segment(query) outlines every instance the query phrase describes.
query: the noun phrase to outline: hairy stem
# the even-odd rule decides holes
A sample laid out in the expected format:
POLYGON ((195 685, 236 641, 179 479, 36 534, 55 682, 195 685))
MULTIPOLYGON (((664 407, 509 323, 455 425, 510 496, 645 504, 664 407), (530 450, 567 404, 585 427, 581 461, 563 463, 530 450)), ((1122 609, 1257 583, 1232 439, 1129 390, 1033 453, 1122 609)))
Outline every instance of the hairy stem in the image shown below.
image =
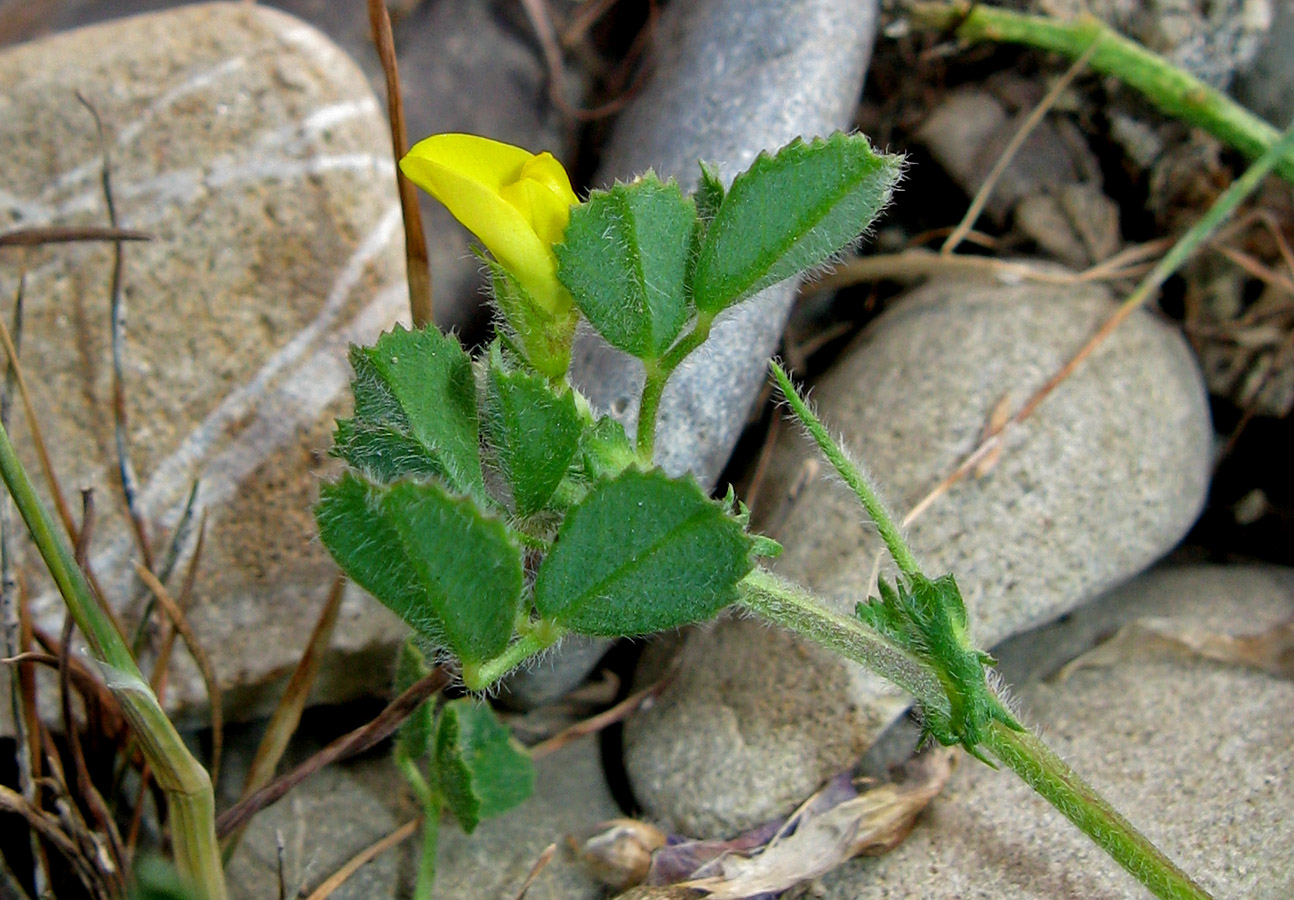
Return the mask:
POLYGON ((763 569, 755 569, 741 583, 738 604, 765 619, 813 641, 891 681, 922 704, 947 712, 949 703, 946 693, 932 669, 909 652, 855 618, 839 614, 825 607, 821 600, 799 586, 763 569))
POLYGON ((566 633, 566 629, 545 620, 540 620, 521 633, 519 639, 513 642, 498 656, 480 663, 465 663, 463 667, 463 678, 465 686, 471 691, 484 691, 527 660, 558 642, 566 633))
POLYGON ((1156 896, 1165 900, 1207 900, 1211 896, 1184 873, 1035 735, 1029 731, 1017 731, 993 721, 982 745, 1070 820, 1156 896))
MULTIPOLYGON (((1076 58, 1095 45, 1089 64, 1096 71, 1113 76, 1138 91, 1167 114, 1205 130, 1249 157, 1257 157, 1275 144, 1279 136, 1277 129, 1218 91, 1139 44, 1120 35, 1090 15, 1071 22, 1021 14, 984 5, 915 2, 908 7, 909 18, 920 27, 954 29, 957 37, 968 42, 990 41, 1022 44, 1076 58)), ((1286 151, 1275 169, 1286 180, 1294 183, 1294 152, 1286 151)))
POLYGON ((876 526, 881 537, 898 567, 905 575, 912 576, 920 573, 920 568, 914 556, 904 540, 894 519, 867 478, 831 437, 824 425, 795 389, 788 374, 776 361, 770 361, 770 368, 788 404, 803 426, 841 477, 855 494, 876 526))
POLYGON ((682 338, 659 360, 646 362, 646 376, 640 401, 636 445, 638 456, 649 465, 652 460, 657 417, 660 403, 666 383, 683 360, 704 343, 708 339, 714 319, 712 314, 699 314, 691 331, 682 338))
POLYGON ((422 846, 417 876, 412 896, 413 900, 432 900, 436 869, 439 827, 443 803, 441 796, 427 781, 417 764, 398 748, 394 757, 397 766, 409 784, 422 810, 422 846))
POLYGON ((0 472, 29 531, 76 624, 89 643, 104 676, 106 685, 117 699, 159 784, 167 794, 176 866, 208 900, 223 900, 226 895, 219 844, 216 839, 213 790, 209 775, 189 751, 140 672, 121 635, 94 596, 66 541, 62 539, 16 454, 6 429, 0 424, 0 472))

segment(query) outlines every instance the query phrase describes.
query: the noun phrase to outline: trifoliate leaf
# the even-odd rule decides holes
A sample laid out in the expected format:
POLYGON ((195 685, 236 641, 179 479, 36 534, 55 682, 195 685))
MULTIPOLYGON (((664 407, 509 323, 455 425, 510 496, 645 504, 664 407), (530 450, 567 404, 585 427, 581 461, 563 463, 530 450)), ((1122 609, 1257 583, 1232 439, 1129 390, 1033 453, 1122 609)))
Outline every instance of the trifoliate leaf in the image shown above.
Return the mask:
POLYGON ((751 540, 721 506, 707 498, 692 479, 669 479, 664 473, 627 469, 615 478, 598 485, 568 513, 555 542, 538 573, 535 586, 535 604, 541 615, 577 632, 606 636, 644 634, 709 618, 733 600, 737 583, 751 570, 751 540))
POLYGON ((699 312, 714 314, 778 282, 825 263, 866 229, 888 200, 900 173, 899 158, 875 153, 864 136, 838 133, 827 139, 816 139, 807 143, 798 139, 773 155, 760 155, 746 172, 736 176, 705 234, 692 277, 693 300, 699 312))
POLYGON ((593 327, 612 345, 640 359, 659 358, 676 339, 690 315, 685 286, 696 219, 694 204, 673 181, 663 183, 650 173, 633 183, 617 185, 608 191, 595 191, 585 203, 573 209, 563 243, 554 247, 559 263, 559 277, 593 327))
POLYGON ((533 792, 535 776, 530 756, 513 741, 506 727, 498 721, 489 705, 465 697, 446 704, 439 718, 435 742, 434 764, 435 776, 446 804, 466 833, 471 833, 482 820, 505 812, 525 801, 533 792))
POLYGON ((497 452, 499 465, 512 490, 518 514, 525 516, 542 509, 566 474, 572 460, 579 449, 582 428, 573 396, 568 388, 556 393, 543 378, 520 372, 506 372, 497 345, 492 350, 487 382, 484 419, 489 440, 497 452))
POLYGON ((520 548, 502 523, 483 514, 471 499, 455 498, 436 482, 403 481, 384 487, 347 472, 339 482, 324 486, 315 513, 322 541, 345 573, 412 627, 466 662, 479 662, 495 656, 509 643, 522 594, 522 568, 520 548))
POLYGON ((455 338, 430 327, 414 331, 398 328, 381 336, 373 347, 352 346, 349 358, 356 373, 352 385, 355 401, 354 417, 338 421, 333 452, 373 479, 384 484, 405 477, 439 476, 456 491, 483 497, 483 480, 479 457, 476 399, 470 359, 455 338))

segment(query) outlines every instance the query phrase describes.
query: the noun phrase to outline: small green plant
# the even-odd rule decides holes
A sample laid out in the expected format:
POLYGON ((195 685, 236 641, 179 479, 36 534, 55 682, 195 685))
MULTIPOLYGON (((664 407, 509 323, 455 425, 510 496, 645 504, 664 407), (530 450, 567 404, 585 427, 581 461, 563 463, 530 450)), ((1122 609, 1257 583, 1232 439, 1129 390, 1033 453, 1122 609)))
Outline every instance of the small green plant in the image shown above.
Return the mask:
MULTIPOLYGON (((554 159, 469 135, 437 135, 416 145, 401 164, 405 173, 439 199, 483 241, 500 316, 498 338, 477 361, 438 330, 396 330, 353 352, 355 414, 338 424, 334 452, 350 465, 339 481, 324 487, 316 513, 323 542, 347 574, 410 624, 421 649, 457 663, 466 688, 480 692, 569 633, 626 637, 702 621, 734 603, 829 647, 893 680, 917 699, 929 737, 1014 769, 1160 897, 1207 896, 1015 719, 985 674, 992 658, 970 644, 966 609, 951 574, 932 578, 922 572, 875 492, 834 442, 776 363, 771 369, 789 405, 879 527, 901 574, 850 617, 829 612, 812 595, 759 566, 781 550, 773 540, 747 532, 748 512, 730 491, 723 501, 710 500, 691 477, 672 477, 652 466, 653 442, 660 397, 673 371, 706 339, 715 317, 770 285, 824 264, 855 240, 885 205, 901 171, 898 158, 875 153, 862 136, 838 134, 762 155, 727 188, 704 164, 694 196, 650 173, 578 201, 554 159), (581 315, 605 341, 641 361, 645 372, 636 437, 593 409, 566 378, 574 327, 581 315)), ((509 753, 440 754, 457 717, 474 717, 483 734, 503 734, 466 700, 442 711, 434 741, 430 721, 410 725, 396 755, 426 807, 433 854, 436 815, 447 804, 467 827, 453 778, 494 786, 524 770, 509 753), (417 767, 429 759, 430 779, 417 767)), ((526 793, 476 794, 476 816, 500 811, 526 793)))

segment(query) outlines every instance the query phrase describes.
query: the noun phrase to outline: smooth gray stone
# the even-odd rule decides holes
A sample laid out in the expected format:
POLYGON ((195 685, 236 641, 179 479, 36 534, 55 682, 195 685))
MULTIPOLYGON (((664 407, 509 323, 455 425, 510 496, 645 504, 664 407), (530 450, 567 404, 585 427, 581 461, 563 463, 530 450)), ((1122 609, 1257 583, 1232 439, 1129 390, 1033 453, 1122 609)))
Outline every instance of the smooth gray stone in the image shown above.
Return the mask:
POLYGON ((1279 128, 1286 128, 1294 118, 1294 0, 1273 0, 1274 5, 1272 26, 1266 41, 1249 68, 1237 80, 1235 92, 1238 99, 1279 128))
MULTIPOLYGON (((621 117, 605 157, 600 179, 605 183, 651 170, 691 188, 699 174, 698 159, 717 164, 726 180, 748 167, 761 150, 778 148, 798 136, 824 135, 850 126, 871 51, 876 21, 876 0, 703 0, 671 4, 663 15, 656 38, 655 75, 647 89, 621 117)), ((709 341, 674 375, 661 402, 656 441, 656 461, 670 474, 693 473, 704 487, 713 487, 730 455, 766 375, 766 362, 778 344, 794 294, 793 284, 778 285, 718 319, 709 341)), ((572 366, 573 379, 595 407, 617 417, 634 433, 643 378, 642 365, 586 333, 577 341, 572 366)), ((581 654, 515 676, 509 688, 515 699, 536 703, 564 694, 588 673, 589 643, 581 642, 581 654)))

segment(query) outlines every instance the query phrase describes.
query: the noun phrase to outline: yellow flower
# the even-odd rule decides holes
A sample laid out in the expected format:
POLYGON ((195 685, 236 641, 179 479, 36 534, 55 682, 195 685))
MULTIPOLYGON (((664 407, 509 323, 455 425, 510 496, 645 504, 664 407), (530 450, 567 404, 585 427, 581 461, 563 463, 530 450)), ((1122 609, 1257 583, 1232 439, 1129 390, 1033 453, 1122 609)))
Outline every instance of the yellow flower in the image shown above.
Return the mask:
POLYGON ((458 220, 473 233, 545 313, 564 318, 571 308, 572 300, 557 278, 557 263, 551 247, 562 239, 572 207, 579 202, 561 165, 550 153, 532 154, 520 148, 482 137, 465 134, 440 134, 424 139, 412 147, 399 165, 406 176, 445 205, 458 220))

